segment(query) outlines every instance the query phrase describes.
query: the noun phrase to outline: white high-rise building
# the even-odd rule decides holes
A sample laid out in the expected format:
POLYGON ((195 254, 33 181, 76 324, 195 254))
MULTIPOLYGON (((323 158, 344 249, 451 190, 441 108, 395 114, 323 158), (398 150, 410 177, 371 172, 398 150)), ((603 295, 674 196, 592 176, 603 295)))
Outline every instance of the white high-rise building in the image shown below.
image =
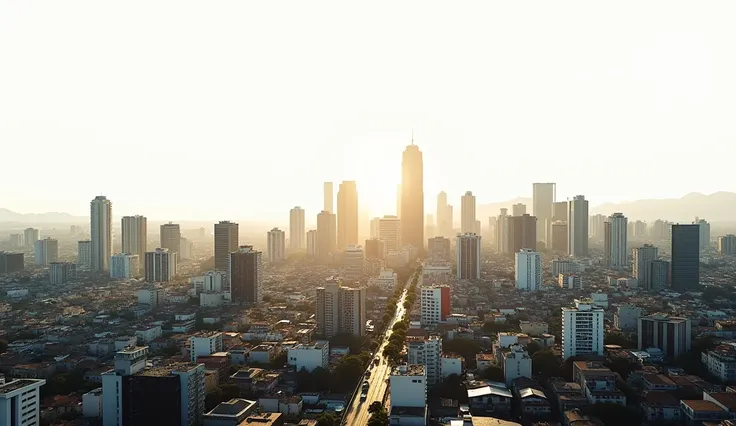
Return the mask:
POLYGON ((268 257, 269 263, 275 263, 283 261, 285 258, 285 232, 277 228, 273 228, 272 230, 267 233, 267 245, 268 257))
POLYGON ((344 275, 345 279, 350 281, 359 279, 364 274, 365 260, 365 255, 363 246, 359 245, 351 245, 346 248, 343 256, 344 268, 344 275))
POLYGON ((401 249, 401 226, 400 219, 396 216, 385 215, 379 222, 379 238, 384 241, 385 245, 386 251, 398 250, 401 249))
POLYGON ((447 238, 450 238, 452 234, 452 208, 447 201, 447 194, 443 191, 438 194, 437 201, 437 235, 447 238))
POLYGON ((289 230, 290 248, 293 251, 299 251, 305 247, 305 211, 301 207, 297 206, 290 210, 290 226, 289 230))
POLYGON ((421 309, 420 313, 421 324, 424 326, 433 326, 446 321, 451 311, 450 287, 446 286, 436 286, 434 287, 422 287, 420 295, 420 301, 421 309))
POLYGON ((508 209, 502 208, 499 215, 497 219, 496 234, 496 239, 497 251, 500 253, 509 253, 510 246, 509 241, 509 220, 508 209))
POLYGON ((437 335, 432 335, 428 337, 418 336, 407 336, 407 358, 409 364, 419 364, 425 367, 428 385, 434 385, 440 382, 442 374, 441 369, 442 341, 441 337, 437 335))
POLYGON ((588 299, 579 300, 575 298, 575 307, 562 307, 562 356, 565 361, 572 356, 596 354, 603 355, 604 345, 604 310, 594 305, 592 300, 588 299))
POLYGON ((128 279, 135 278, 140 276, 140 259, 139 255, 122 253, 111 256, 110 271, 110 277, 118 279, 128 279))
POLYGON ((215 331, 208 331, 204 332, 201 332, 189 337, 190 359, 193 363, 197 361, 197 357, 204 356, 208 356, 214 353, 221 352, 223 351, 223 333, 215 331))
POLYGON ((78 241, 77 268, 84 270, 90 270, 92 265, 91 259, 92 255, 92 246, 91 241, 87 240, 82 241, 78 241))
POLYGON ((461 280, 474 280, 480 278, 480 263, 481 237, 473 233, 468 234, 459 234, 457 237, 456 251, 457 249, 457 278, 461 280))
POLYGON ((35 248, 36 241, 40 240, 40 230, 33 228, 26 228, 24 231, 24 242, 26 247, 31 248, 35 248))
POLYGON ((589 234, 588 229, 589 225, 588 202, 583 195, 577 195, 569 202, 568 225, 568 231, 569 235, 568 242, 568 246, 569 254, 575 258, 589 256, 588 244, 589 234))
POLYGON ((138 255, 139 259, 143 259, 147 250, 147 218, 140 215, 134 216, 125 216, 121 219, 122 243, 122 253, 126 253, 138 255))
POLYGON ((316 256, 318 252, 318 247, 317 236, 318 238, 317 230, 309 230, 306 235, 307 249, 307 254, 311 256, 316 256))
POLYGON ((626 217, 621 213, 615 213, 608 218, 604 234, 605 253, 607 256, 607 262, 611 268, 618 269, 624 269, 628 264, 627 238, 628 222, 626 217))
POLYGON ((172 280, 177 275, 178 253, 165 248, 157 248, 155 251, 146 253, 145 258, 145 280, 151 282, 167 282, 172 280))
POLYGON ((35 264, 41 266, 46 266, 58 260, 58 240, 46 237, 46 238, 35 242, 35 264))
POLYGON ((0 385, 0 425, 7 426, 35 426, 40 425, 40 409, 41 405, 40 388, 47 382, 42 379, 19 379, 1 384, 0 385))
POLYGON ((100 272, 109 270, 109 264, 112 252, 112 203, 104 196, 98 196, 91 201, 90 210, 90 225, 92 251, 91 256, 92 270, 100 272))
POLYGON ((542 279, 542 257, 541 253, 527 249, 523 249, 515 254, 515 274, 516 288, 520 290, 533 292, 541 289, 542 279))
POLYGON ((461 233, 466 234, 477 233, 476 224, 476 198, 471 191, 467 191, 461 198, 461 233))

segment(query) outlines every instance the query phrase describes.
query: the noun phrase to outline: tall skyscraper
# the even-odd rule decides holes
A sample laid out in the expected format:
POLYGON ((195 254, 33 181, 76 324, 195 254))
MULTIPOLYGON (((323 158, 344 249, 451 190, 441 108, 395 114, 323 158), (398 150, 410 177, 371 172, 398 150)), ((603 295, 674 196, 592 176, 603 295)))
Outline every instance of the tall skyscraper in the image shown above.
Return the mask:
POLYGON ((447 201, 447 194, 443 191, 437 195, 437 209, 436 213, 437 221, 437 236, 445 237, 447 238, 451 236, 452 232, 452 219, 451 215, 447 201))
POLYGON ((269 263, 282 262, 285 258, 285 233, 281 230, 277 228, 273 228, 272 230, 267 233, 267 243, 268 259, 269 263))
POLYGON ((336 215, 327 211, 322 211, 317 216, 317 244, 318 246, 317 255, 324 259, 331 253, 336 251, 337 228, 336 221, 336 215))
POLYGON ((398 250, 402 247, 402 241, 401 222, 399 217, 387 215, 379 220, 379 238, 384 241, 385 247, 387 251, 398 250))
POLYGON ((558 220, 567 222, 570 219, 568 218, 569 210, 568 201, 563 201, 561 202, 553 202, 553 215, 552 219, 554 221, 558 220))
POLYGON ((168 224, 164 224, 160 226, 160 243, 161 248, 166 248, 172 252, 179 253, 181 252, 180 242, 181 244, 181 236, 180 225, 169 222, 168 224))
POLYGON ((125 253, 137 255, 140 259, 144 259, 147 248, 147 218, 143 216, 138 215, 134 216, 124 216, 121 221, 122 239, 122 253, 125 253))
POLYGON ((254 250, 252 246, 242 246, 236 251, 230 253, 230 283, 232 300, 237 302, 254 303, 261 303, 263 294, 262 252, 254 250))
POLYGON ((509 234, 509 220, 508 209, 502 208, 499 215, 497 220, 496 235, 496 239, 497 251, 500 253, 511 253, 510 249, 509 234))
POLYGON ((605 223, 604 240, 604 251, 606 264, 612 268, 617 269, 623 269, 628 265, 627 232, 628 225, 627 218, 621 213, 615 213, 609 217, 605 223))
POLYGON ((481 237, 475 234, 461 234, 457 236, 456 251, 457 249, 457 278, 463 280, 474 280, 480 278, 480 263, 481 237))
POLYGON ((40 230, 33 228, 26 228, 24 231, 24 242, 26 247, 30 248, 34 248, 36 241, 40 240, 40 230))
POLYGON ((370 239, 379 238, 380 222, 380 217, 375 217, 370 220, 370 239))
POLYGON ((550 243, 547 247, 554 252, 569 254, 568 245, 568 226, 566 221, 557 220, 552 222, 550 229, 550 243))
POLYGON ((177 275, 178 253, 166 248, 157 248, 156 250, 145 254, 145 280, 151 282, 167 282, 172 280, 177 275))
POLYGON ((548 235, 550 226, 553 218, 553 207, 556 197, 556 183, 533 183, 533 216, 537 217, 537 238, 544 241, 549 247, 550 239, 548 235))
POLYGON ((477 233, 476 224, 476 198, 471 191, 467 191, 461 198, 461 234, 477 233))
POLYGON ((305 246, 305 211, 301 207, 297 206, 290 210, 290 227, 289 231, 290 247, 291 251, 297 251, 303 249, 305 246))
POLYGON ((337 248, 343 252, 349 245, 357 245, 359 241, 358 236, 358 219, 359 215, 358 208, 358 195, 356 181, 343 181, 339 186, 337 197, 337 204, 338 208, 337 217, 337 248))
POLYGON ((605 222, 608 218, 602 214, 595 214, 597 215, 590 216, 588 220, 589 226, 589 238, 590 238, 596 241, 603 241, 605 237, 605 222))
POLYGON ((672 231, 671 258, 671 286, 674 290, 682 292, 699 287, 699 264, 700 232, 699 225, 695 224, 672 224, 672 231))
POLYGON ((525 249, 536 251, 537 243, 537 218, 526 214, 519 216, 514 216, 508 217, 508 243, 510 247, 509 250, 512 253, 518 253, 520 250, 525 249))
POLYGON ((87 240, 78 241, 77 268, 85 270, 90 270, 92 266, 92 245, 91 241, 87 240))
POLYGON ((334 213, 334 207, 333 182, 324 182, 324 205, 323 210, 330 213, 334 213))
POLYGON ((644 246, 633 249, 633 263, 632 268, 633 276, 637 279, 639 288, 650 290, 652 289, 651 270, 651 263, 658 259, 658 248, 651 245, 644 245, 644 246))
POLYGON ((522 203, 512 204, 512 215, 515 216, 521 216, 525 214, 527 214, 527 205, 522 203))
POLYGON ((402 165, 401 200, 401 217, 402 222, 401 229, 401 241, 402 245, 410 245, 421 251, 424 246, 424 203, 423 180, 423 158, 418 146, 414 145, 413 140, 411 145, 407 146, 403 154, 402 165))
POLYGON ((97 272, 108 271, 110 259, 112 252, 112 203, 104 196, 98 196, 91 201, 90 210, 90 224, 92 251, 91 262, 92 260, 92 270, 97 272))
POLYGON ((588 231, 588 202, 583 195, 576 195, 573 200, 569 202, 569 210, 568 215, 569 219, 568 226, 569 238, 568 242, 569 254, 575 258, 582 257, 587 257, 589 253, 588 248, 588 240, 589 236, 588 231))
POLYGON ((41 266, 47 266, 54 262, 57 262, 59 253, 58 240, 47 237, 47 238, 39 240, 35 242, 35 264, 41 266))
POLYGON ((707 250, 710 246, 710 224, 706 220, 702 219, 696 217, 695 223, 699 226, 700 237, 699 242, 700 250, 703 251, 707 250))
POLYGON ((306 242, 307 254, 310 256, 317 256, 318 252, 317 234, 317 230, 309 230, 306 234, 306 242))
POLYGON ((239 227, 237 223, 226 221, 221 221, 214 225, 214 239, 215 269, 219 271, 227 271, 230 257, 230 253, 238 250, 239 240, 239 227))

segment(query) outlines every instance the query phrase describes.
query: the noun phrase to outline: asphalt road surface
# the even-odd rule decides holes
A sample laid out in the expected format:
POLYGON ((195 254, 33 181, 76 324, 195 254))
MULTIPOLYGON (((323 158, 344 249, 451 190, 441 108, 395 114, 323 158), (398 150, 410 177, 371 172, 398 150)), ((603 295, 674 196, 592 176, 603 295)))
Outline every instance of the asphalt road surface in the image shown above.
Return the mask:
MULTIPOLYGON (((357 386, 361 387, 364 379, 369 382, 369 386, 366 401, 360 401, 360 392, 355 398, 351 405, 349 406, 347 415, 343 424, 351 426, 365 426, 368 422, 370 416, 368 412, 368 408, 373 401, 382 401, 388 385, 385 381, 390 377, 391 370, 388 364, 388 360, 383 357, 383 350, 387 344, 393 328, 394 324, 402 320, 405 314, 405 309, 403 305, 411 279, 407 281, 405 288, 397 305, 397 309, 394 317, 390 322, 387 328, 387 331, 381 344, 376 351, 376 356, 381 360, 378 366, 374 366, 371 370, 371 377, 367 379, 364 377, 357 386)), ((386 405, 389 406, 388 399, 386 405)))

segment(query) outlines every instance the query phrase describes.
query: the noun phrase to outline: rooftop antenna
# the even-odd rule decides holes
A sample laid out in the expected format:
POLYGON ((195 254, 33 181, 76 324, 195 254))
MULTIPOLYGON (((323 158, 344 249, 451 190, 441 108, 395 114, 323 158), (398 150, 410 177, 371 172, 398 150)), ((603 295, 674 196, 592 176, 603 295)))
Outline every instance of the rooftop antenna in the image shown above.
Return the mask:
POLYGON ((413 127, 412 129, 411 144, 412 145, 414 145, 414 136, 413 127))

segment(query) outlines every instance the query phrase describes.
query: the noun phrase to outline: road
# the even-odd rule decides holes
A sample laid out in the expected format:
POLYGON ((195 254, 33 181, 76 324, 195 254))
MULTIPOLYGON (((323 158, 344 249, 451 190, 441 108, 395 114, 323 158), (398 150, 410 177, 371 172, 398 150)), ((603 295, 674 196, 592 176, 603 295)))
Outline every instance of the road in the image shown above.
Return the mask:
MULTIPOLYGON (((371 403, 375 401, 382 401, 388 385, 386 381, 389 377, 391 371, 387 359, 383 357, 383 350, 387 344, 395 324, 403 319, 405 312, 403 305, 411 281, 411 277, 405 285, 405 289, 400 298, 397 304, 397 309, 394 317, 390 322, 383 340, 381 344, 376 351, 375 357, 379 357, 380 361, 379 365, 372 368, 371 373, 371 377, 368 379, 369 385, 366 401, 361 401, 359 392, 348 409, 347 415, 343 424, 351 426, 365 426, 368 422, 370 416, 368 412, 368 408, 371 403)), ((362 379, 359 385, 362 386, 362 379)))

